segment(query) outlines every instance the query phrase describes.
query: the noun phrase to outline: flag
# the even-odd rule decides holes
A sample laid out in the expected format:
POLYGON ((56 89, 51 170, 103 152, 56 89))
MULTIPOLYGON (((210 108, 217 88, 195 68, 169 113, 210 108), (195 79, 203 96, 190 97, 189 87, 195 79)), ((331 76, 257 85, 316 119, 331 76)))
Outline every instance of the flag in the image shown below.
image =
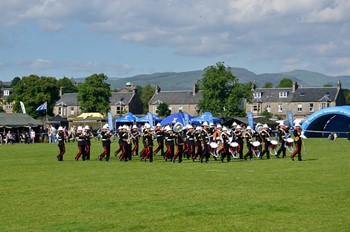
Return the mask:
POLYGON ((107 115, 108 117, 108 124, 110 132, 112 129, 114 132, 114 125, 112 115, 110 111, 109 110, 107 115))
POLYGON ((247 114, 248 121, 248 125, 252 128, 253 131, 254 129, 254 120, 252 112, 249 111, 247 114))
POLYGON ((294 129, 294 128, 293 125, 294 127, 293 120, 294 122, 293 117, 293 112, 289 110, 287 112, 288 123, 289 122, 292 132, 294 129))
POLYGON ((44 103, 37 108, 36 111, 48 110, 47 109, 47 102, 44 103))
POLYGON ((23 102, 21 101, 19 102, 22 110, 23 115, 24 114, 26 114, 26 110, 23 102))

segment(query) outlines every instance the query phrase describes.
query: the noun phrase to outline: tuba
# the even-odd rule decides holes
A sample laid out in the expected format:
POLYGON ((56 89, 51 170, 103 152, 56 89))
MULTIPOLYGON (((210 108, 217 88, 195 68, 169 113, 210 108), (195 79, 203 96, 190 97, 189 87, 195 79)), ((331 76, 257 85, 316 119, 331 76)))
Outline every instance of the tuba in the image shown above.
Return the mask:
POLYGON ((174 132, 178 133, 182 131, 183 127, 182 123, 178 122, 174 124, 173 129, 174 132))

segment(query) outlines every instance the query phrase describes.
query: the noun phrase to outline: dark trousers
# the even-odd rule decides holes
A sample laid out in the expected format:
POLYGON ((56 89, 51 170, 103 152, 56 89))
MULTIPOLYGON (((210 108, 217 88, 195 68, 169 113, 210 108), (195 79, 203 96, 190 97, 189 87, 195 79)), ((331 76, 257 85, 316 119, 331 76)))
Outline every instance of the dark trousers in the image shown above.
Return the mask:
POLYGON ((244 148, 243 142, 238 142, 239 146, 239 158, 242 159, 243 159, 243 146, 244 148))
POLYGON ((298 156, 298 160, 301 161, 302 161, 301 153, 302 143, 300 138, 300 141, 295 142, 295 150, 291 156, 291 158, 294 158, 297 154, 298 156))
POLYGON ((85 148, 85 152, 86 156, 85 158, 86 160, 90 160, 90 153, 91 145, 90 144, 86 144, 85 148))
POLYGON ((158 153, 160 150, 161 152, 161 156, 164 156, 164 144, 163 140, 159 141, 157 139, 157 142, 158 146, 154 152, 154 155, 158 153))
POLYGON ((204 157, 207 164, 208 163, 210 155, 209 149, 209 145, 208 144, 204 144, 203 148, 204 148, 202 153, 200 161, 203 162, 204 157))
POLYGON ((268 160, 269 158, 270 160, 270 153, 269 149, 270 143, 269 141, 265 141, 264 148, 264 149, 260 157, 261 159, 264 155, 265 153, 268 160))
POLYGON ((110 144, 106 145, 108 144, 104 145, 103 146, 104 151, 100 154, 99 159, 100 160, 101 160, 105 157, 106 157, 106 161, 109 161, 110 157, 110 144))
POLYGON ((281 142, 281 145, 278 151, 277 152, 277 156, 278 156, 282 153, 284 158, 285 156, 286 158, 286 151, 285 142, 283 139, 281 142))
POLYGON ((174 144, 167 144, 166 147, 167 145, 167 150, 165 154, 164 155, 165 160, 167 161, 167 159, 171 159, 172 161, 174 154, 174 144))
POLYGON ((252 148, 252 147, 249 143, 249 145, 247 145, 247 148, 248 150, 244 157, 244 159, 247 159, 248 156, 251 160, 253 155, 252 148))
POLYGON ((58 145, 59 149, 59 151, 60 151, 58 156, 57 157, 58 162, 59 161, 63 161, 63 156, 66 150, 65 149, 65 145, 58 145))
POLYGON ((197 144, 196 147, 196 152, 192 158, 195 159, 199 156, 200 157, 203 151, 201 150, 203 150, 201 145, 199 144, 197 144))
POLYGON ((177 151, 174 156, 173 161, 174 163, 177 157, 179 157, 179 160, 178 160, 180 164, 182 162, 183 152, 183 144, 178 144, 177 147, 177 151))
POLYGON ((76 161, 78 161, 81 155, 83 162, 85 159, 86 154, 85 151, 85 145, 78 145, 79 152, 78 153, 75 158, 76 161))
POLYGON ((139 140, 140 139, 136 138, 132 140, 134 141, 133 142, 134 148, 133 148, 131 153, 136 155, 137 157, 139 154, 139 140))

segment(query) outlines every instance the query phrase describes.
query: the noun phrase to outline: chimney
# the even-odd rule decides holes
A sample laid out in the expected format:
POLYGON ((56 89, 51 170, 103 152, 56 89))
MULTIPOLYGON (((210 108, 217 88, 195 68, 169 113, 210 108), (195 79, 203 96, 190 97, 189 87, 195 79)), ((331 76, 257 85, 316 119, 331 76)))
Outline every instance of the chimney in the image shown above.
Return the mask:
POLYGON ((161 90, 160 86, 158 85, 156 85, 155 90, 155 94, 158 94, 161 90))
POLYGON ((293 81, 293 88, 292 92, 295 92, 297 90, 298 86, 297 82, 295 81, 293 81))
POLYGON ((341 82, 342 81, 338 80, 337 85, 337 89, 340 90, 341 88, 341 82))
POLYGON ((61 98, 64 93, 64 89, 66 89, 62 86, 61 86, 59 91, 59 95, 61 98))
POLYGON ((196 84, 193 85, 192 94, 195 95, 196 95, 196 94, 198 91, 198 85, 196 84))
POLYGON ((252 82, 251 91, 255 91, 256 87, 257 87, 255 81, 255 80, 252 82))

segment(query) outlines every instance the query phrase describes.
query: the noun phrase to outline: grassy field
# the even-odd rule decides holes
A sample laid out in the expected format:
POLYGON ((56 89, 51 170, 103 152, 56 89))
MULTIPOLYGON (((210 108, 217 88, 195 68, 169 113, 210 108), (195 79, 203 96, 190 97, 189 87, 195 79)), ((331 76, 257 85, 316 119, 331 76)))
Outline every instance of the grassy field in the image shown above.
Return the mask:
MULTIPOLYGON (((342 138, 334 142, 325 139, 307 139, 302 162, 280 159, 244 161, 235 160, 229 164, 211 160, 209 164, 185 160, 183 164, 166 162, 157 155, 154 163, 144 163, 135 158, 132 162, 119 162, 113 155, 112 162, 99 162, 96 157, 103 149, 98 141, 92 144, 92 161, 73 161, 77 151, 76 144, 68 144, 64 162, 57 162, 58 147, 53 144, 30 144, 0 145, 0 231, 350 231, 350 142, 342 138)), ((116 148, 116 143, 112 143, 113 152, 116 148)))

